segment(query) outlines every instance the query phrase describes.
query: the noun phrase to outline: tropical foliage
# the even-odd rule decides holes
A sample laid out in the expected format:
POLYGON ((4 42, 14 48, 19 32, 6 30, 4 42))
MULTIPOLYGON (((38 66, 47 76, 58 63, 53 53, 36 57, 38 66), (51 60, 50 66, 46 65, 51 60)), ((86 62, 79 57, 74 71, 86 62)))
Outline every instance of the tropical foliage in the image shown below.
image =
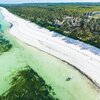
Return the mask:
POLYGON ((89 11, 91 13, 95 11, 100 11, 100 4, 91 4, 85 3, 87 4, 39 4, 23 5, 14 5, 6 6, 7 9, 13 13, 21 17, 31 21, 31 22, 35 22, 35 23, 52 31, 54 31, 59 32, 59 33, 72 38, 77 39, 95 46, 99 48, 100 48, 100 18, 98 17, 99 18, 93 16, 85 16, 86 14, 88 15, 89 11))

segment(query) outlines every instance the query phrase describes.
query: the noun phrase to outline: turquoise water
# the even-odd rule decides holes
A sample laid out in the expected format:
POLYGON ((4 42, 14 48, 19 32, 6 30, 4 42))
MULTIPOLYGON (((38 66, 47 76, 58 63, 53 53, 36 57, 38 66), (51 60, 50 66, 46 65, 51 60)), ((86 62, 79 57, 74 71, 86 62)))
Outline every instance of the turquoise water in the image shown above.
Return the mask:
POLYGON ((56 93, 56 96, 61 100, 100 100, 100 94, 99 89, 98 89, 84 76, 76 70, 71 66, 59 60, 54 57, 47 54, 35 48, 29 46, 25 44, 18 40, 14 37, 9 34, 8 35, 8 31, 10 24, 3 20, 3 18, 1 14, 0 16, 1 32, 4 32, 1 34, 4 34, 5 38, 10 40, 13 45, 13 48, 8 52, 4 53, 1 55, 0 56, 0 94, 4 93, 10 86, 11 77, 14 72, 20 68, 26 66, 26 65, 30 65, 34 70, 35 71, 45 80, 47 84, 52 86, 52 87, 56 93), (67 79, 68 77, 72 77, 73 78, 69 81, 66 81, 66 77, 67 79))
POLYGON ((3 17, 1 13, 0 14, 0 24, 1 28, 0 26, 0 32, 6 33, 4 32, 10 27, 10 23, 7 22, 3 20, 3 17))

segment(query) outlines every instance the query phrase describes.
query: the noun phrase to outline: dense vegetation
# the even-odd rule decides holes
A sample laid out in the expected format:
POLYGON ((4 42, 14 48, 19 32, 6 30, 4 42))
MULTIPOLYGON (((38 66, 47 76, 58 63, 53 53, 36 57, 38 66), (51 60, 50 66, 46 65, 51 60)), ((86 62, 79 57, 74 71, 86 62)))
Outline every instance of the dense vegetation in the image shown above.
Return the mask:
POLYGON ((41 4, 33 5, 33 7, 31 3, 31 5, 22 5, 6 6, 7 9, 13 13, 21 17, 29 20, 36 23, 37 24, 50 30, 53 31, 59 32, 59 33, 72 38, 77 39, 95 46, 99 48, 100 48, 100 17, 88 16, 88 12, 89 13, 96 11, 100 11, 100 4, 91 4, 85 3, 87 4, 41 4))
POLYGON ((0 100, 59 100, 55 98, 52 96, 55 95, 55 94, 52 88, 51 87, 51 86, 46 85, 45 81, 31 68, 28 66, 25 67, 25 68, 18 71, 17 74, 12 77, 11 86, 12 87, 8 89, 5 93, 0 96, 0 100))

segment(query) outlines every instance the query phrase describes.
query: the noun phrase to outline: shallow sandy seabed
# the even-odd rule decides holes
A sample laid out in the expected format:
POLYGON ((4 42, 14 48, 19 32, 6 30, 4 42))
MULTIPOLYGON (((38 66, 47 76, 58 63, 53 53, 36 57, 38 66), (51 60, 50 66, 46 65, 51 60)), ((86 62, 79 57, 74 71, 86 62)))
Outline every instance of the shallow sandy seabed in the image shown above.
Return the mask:
POLYGON ((57 33, 53 32, 51 32, 48 30, 44 28, 42 28, 35 24, 20 18, 14 15, 9 12, 4 8, 0 8, 2 13, 4 17, 4 19, 13 24, 13 26, 10 30, 10 34, 11 34, 20 40, 28 44, 38 48, 57 57, 75 66, 89 77, 96 85, 100 87, 100 77, 99 79, 100 73, 100 49, 97 49, 97 48, 81 42, 79 41, 73 40, 73 39, 62 36, 57 33), (55 35, 56 33, 56 37, 55 35))
MULTIPOLYGON (((15 36, 17 36, 11 33, 13 36, 10 35, 6 35, 6 38, 10 39, 14 46, 10 51, 5 53, 0 56, 0 75, 1 73, 0 84, 1 92, 0 94, 7 90, 10 86, 9 83, 11 79, 11 78, 9 75, 18 69, 25 66, 26 65, 30 65, 39 75, 43 77, 47 84, 51 85, 53 87, 57 97, 61 99, 59 100, 100 100, 100 96, 99 89, 98 89, 84 76, 76 70, 71 66, 66 63, 65 63, 58 59, 41 51, 28 45, 23 43, 17 39, 15 39, 19 37, 12 37, 15 36), (68 77, 72 77, 72 80, 68 81, 66 81, 66 77, 67 79, 68 77), (4 67, 1 67, 2 66, 4 67)), ((84 65, 84 63, 81 63, 81 65, 84 65)), ((53 40, 57 42, 59 39, 56 41, 57 40, 53 40)), ((22 37, 21 37, 22 39, 24 38, 22 37)), ((23 39, 22 41, 24 42, 23 39)), ((30 40, 29 42, 31 43, 30 40)), ((40 44, 39 45, 41 48, 40 44)), ((48 31, 47 29, 46 31, 48 31)), ((56 38, 55 36, 54 38, 56 38)), ((33 41, 33 38, 32 39, 33 41)))

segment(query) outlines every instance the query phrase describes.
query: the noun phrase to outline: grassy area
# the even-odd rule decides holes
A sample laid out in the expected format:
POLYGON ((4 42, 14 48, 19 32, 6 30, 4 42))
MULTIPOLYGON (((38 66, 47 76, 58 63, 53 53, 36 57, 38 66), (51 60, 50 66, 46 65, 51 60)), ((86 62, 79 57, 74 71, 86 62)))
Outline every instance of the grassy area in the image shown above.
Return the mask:
POLYGON ((100 18, 100 14, 96 14, 94 15, 93 16, 93 17, 100 18))

